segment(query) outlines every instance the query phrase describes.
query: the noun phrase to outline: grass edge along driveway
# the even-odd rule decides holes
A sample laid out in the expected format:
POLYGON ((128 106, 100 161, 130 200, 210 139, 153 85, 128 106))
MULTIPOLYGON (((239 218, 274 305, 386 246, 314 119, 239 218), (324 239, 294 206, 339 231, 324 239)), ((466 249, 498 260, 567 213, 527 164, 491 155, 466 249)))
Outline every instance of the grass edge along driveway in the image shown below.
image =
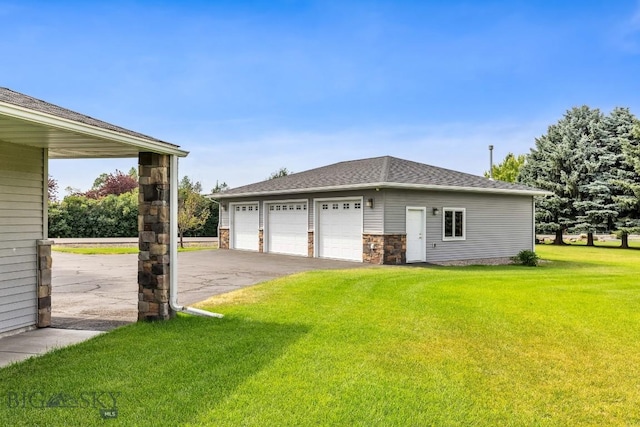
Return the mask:
POLYGON ((576 247, 540 247, 539 254, 548 261, 537 268, 513 266, 366 269, 301 273, 217 297, 200 305, 226 314, 223 320, 181 316, 169 322, 130 325, 74 346, 0 370, 0 425, 187 425, 640 425, 640 290, 637 279, 640 268, 640 252, 576 247), (113 394, 118 418, 102 420, 100 410, 113 405, 113 394))

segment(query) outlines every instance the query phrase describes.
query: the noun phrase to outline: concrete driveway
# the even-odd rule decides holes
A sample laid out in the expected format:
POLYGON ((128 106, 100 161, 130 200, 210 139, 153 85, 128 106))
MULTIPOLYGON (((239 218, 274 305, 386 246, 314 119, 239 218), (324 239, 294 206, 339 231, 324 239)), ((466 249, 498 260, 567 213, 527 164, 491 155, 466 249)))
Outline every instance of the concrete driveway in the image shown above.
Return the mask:
MULTIPOLYGON (((137 276, 137 255, 79 255, 53 252, 52 294, 52 326, 60 328, 94 330, 108 330, 121 325, 136 321, 138 293, 137 276)), ((179 254, 179 285, 178 302, 182 305, 188 305, 204 300, 213 295, 224 293, 286 275, 309 270, 343 269, 373 267, 367 264, 322 259, 226 250, 204 250, 179 254)))

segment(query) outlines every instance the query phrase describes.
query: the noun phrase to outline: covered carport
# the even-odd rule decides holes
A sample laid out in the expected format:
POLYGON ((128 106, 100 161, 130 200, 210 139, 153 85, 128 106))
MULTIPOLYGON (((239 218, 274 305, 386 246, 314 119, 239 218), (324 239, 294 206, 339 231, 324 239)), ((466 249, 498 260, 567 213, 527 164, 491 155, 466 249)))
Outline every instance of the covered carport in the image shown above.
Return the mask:
POLYGON ((138 320, 169 319, 175 311, 190 309, 177 305, 177 296, 170 291, 177 286, 177 231, 177 190, 177 174, 178 158, 189 154, 175 145, 98 120, 93 118, 5 88, 0 88, 0 335, 14 333, 37 326, 44 327, 51 325, 51 242, 48 238, 47 219, 48 159, 92 159, 137 157, 139 161, 139 222, 138 293, 138 320))

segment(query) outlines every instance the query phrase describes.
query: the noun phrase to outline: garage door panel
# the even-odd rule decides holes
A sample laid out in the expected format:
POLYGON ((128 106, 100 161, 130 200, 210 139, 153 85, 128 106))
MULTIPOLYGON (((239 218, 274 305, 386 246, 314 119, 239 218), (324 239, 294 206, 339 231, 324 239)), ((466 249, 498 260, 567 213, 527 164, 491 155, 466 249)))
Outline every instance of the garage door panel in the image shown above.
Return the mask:
POLYGON ((258 251, 259 247, 259 212, 258 204, 250 204, 248 205, 236 205, 233 210, 233 248, 238 249, 258 251))
POLYGON ((362 204, 359 200, 319 202, 317 209, 318 213, 318 248, 320 257, 359 261, 362 261, 362 204))
POLYGON ((267 237, 268 251, 274 253, 307 256, 308 252, 308 217, 307 204, 304 202, 294 202, 290 203, 282 203, 270 204, 268 208, 267 237))

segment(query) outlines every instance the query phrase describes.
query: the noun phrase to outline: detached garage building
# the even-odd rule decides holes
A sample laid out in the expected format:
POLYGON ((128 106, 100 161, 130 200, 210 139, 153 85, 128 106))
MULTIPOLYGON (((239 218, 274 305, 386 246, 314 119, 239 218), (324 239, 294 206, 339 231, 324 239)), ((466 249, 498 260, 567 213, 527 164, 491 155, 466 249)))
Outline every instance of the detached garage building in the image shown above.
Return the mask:
POLYGON ((380 264, 396 264, 510 257, 524 249, 534 250, 534 196, 543 195, 547 192, 524 186, 498 181, 397 158, 386 156, 343 162, 233 189, 216 195, 220 202, 220 248, 347 260, 380 264))

